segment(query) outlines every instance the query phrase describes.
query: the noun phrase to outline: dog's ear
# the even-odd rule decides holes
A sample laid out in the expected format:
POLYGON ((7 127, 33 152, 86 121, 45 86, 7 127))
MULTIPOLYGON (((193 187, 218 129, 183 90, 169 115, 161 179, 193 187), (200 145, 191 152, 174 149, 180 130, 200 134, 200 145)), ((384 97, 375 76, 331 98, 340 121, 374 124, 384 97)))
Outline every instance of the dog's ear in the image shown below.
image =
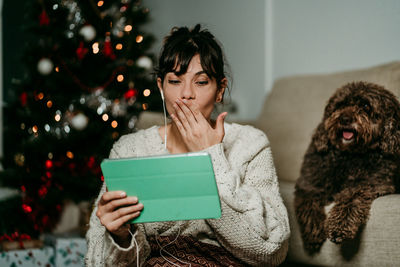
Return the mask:
POLYGON ((384 126, 384 129, 382 137, 380 141, 380 147, 383 152, 389 154, 400 156, 400 123, 399 125, 400 120, 397 120, 393 118, 392 118, 388 120, 384 126))
POLYGON ((324 126, 324 122, 321 122, 316 129, 313 135, 312 140, 313 143, 315 147, 318 152, 324 152, 328 151, 329 138, 328 137, 327 132, 324 126))

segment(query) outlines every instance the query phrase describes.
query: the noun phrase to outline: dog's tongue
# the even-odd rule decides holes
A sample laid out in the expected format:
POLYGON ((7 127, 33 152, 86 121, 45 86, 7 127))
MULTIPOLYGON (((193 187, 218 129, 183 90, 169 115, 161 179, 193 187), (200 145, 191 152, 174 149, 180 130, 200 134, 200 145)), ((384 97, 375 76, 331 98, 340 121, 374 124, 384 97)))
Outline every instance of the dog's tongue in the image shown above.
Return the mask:
POLYGON ((352 138, 354 134, 352 133, 354 132, 344 131, 343 130, 343 135, 344 139, 347 139, 348 140, 352 138))

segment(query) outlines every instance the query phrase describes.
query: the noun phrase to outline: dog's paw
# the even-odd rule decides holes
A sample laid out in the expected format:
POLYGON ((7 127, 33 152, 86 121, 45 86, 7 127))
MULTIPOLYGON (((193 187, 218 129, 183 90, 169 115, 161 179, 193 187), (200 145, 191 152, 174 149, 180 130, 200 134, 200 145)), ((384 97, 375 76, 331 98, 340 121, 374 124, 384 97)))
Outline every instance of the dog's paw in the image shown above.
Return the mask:
POLYGON ((328 234, 328 239, 332 242, 338 244, 340 244, 346 240, 354 239, 357 233, 357 231, 356 227, 352 226, 347 222, 343 221, 338 222, 336 221, 332 221, 328 220, 328 226, 327 224, 328 234))
POLYGON ((337 244, 341 244, 344 241, 351 238, 348 234, 340 231, 334 231, 334 230, 329 232, 329 236, 328 237, 330 241, 337 244))
POLYGON ((305 251, 310 255, 312 255, 320 251, 321 248, 326 239, 326 236, 323 228, 316 228, 318 229, 314 229, 314 231, 310 233, 304 233, 303 238, 303 243, 305 251))
POLYGON ((314 255, 315 253, 319 252, 325 240, 318 242, 304 242, 304 248, 306 252, 310 255, 314 255))

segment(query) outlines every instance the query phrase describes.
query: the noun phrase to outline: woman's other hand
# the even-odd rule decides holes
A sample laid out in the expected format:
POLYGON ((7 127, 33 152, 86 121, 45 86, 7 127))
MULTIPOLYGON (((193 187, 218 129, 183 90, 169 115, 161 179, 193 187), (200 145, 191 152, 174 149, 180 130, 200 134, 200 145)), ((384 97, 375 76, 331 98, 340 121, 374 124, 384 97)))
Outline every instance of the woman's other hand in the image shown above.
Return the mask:
POLYGON ((175 114, 171 114, 171 116, 182 136, 187 147, 191 151, 200 151, 216 144, 221 143, 225 134, 224 127, 224 120, 228 112, 224 112, 218 115, 214 128, 213 128, 200 111, 197 105, 192 101, 177 99, 174 105, 175 114))
POLYGON ((141 211, 143 208, 143 204, 138 202, 138 198, 133 196, 127 196, 125 192, 121 191, 111 191, 104 193, 99 201, 97 210, 96 215, 100 220, 101 224, 115 237, 117 242, 121 244, 125 244, 130 240, 129 238, 130 232, 129 234, 130 225, 125 223, 139 216, 141 211))

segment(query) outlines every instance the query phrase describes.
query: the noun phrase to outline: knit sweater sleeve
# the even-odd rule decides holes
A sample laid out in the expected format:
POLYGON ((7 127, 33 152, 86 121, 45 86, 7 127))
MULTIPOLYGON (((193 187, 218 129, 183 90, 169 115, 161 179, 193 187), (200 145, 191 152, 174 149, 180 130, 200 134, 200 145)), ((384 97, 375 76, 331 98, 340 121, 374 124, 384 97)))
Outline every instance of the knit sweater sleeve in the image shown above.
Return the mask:
MULTIPOLYGON (((91 215, 89 229, 86 235, 88 250, 85 259, 85 265, 90 267, 91 266, 95 267, 100 266, 132 266, 137 264, 137 252, 139 252, 139 262, 141 266, 150 254, 150 247, 147 241, 143 226, 139 224, 136 226, 136 230, 133 234, 129 247, 125 248, 122 247, 117 244, 111 235, 101 223, 99 219, 96 215, 97 205, 101 197, 106 190, 105 184, 104 183, 95 203, 95 207, 91 215)), ((110 158, 119 158, 125 155, 121 149, 126 149, 126 146, 121 144, 124 140, 121 140, 117 143, 116 143, 110 153, 110 158)))
POLYGON ((212 219, 206 220, 213 229, 219 242, 236 257, 253 266, 276 266, 283 262, 286 256, 290 231, 287 212, 280 195, 277 178, 268 141, 265 135, 257 130, 253 136, 251 132, 245 142, 239 141, 237 146, 232 150, 228 161, 222 144, 217 144, 205 150, 211 155, 221 201, 222 215, 220 219, 212 219), (230 164, 242 165, 242 168, 234 168, 230 164), (234 155, 238 155, 236 159, 234 155))

